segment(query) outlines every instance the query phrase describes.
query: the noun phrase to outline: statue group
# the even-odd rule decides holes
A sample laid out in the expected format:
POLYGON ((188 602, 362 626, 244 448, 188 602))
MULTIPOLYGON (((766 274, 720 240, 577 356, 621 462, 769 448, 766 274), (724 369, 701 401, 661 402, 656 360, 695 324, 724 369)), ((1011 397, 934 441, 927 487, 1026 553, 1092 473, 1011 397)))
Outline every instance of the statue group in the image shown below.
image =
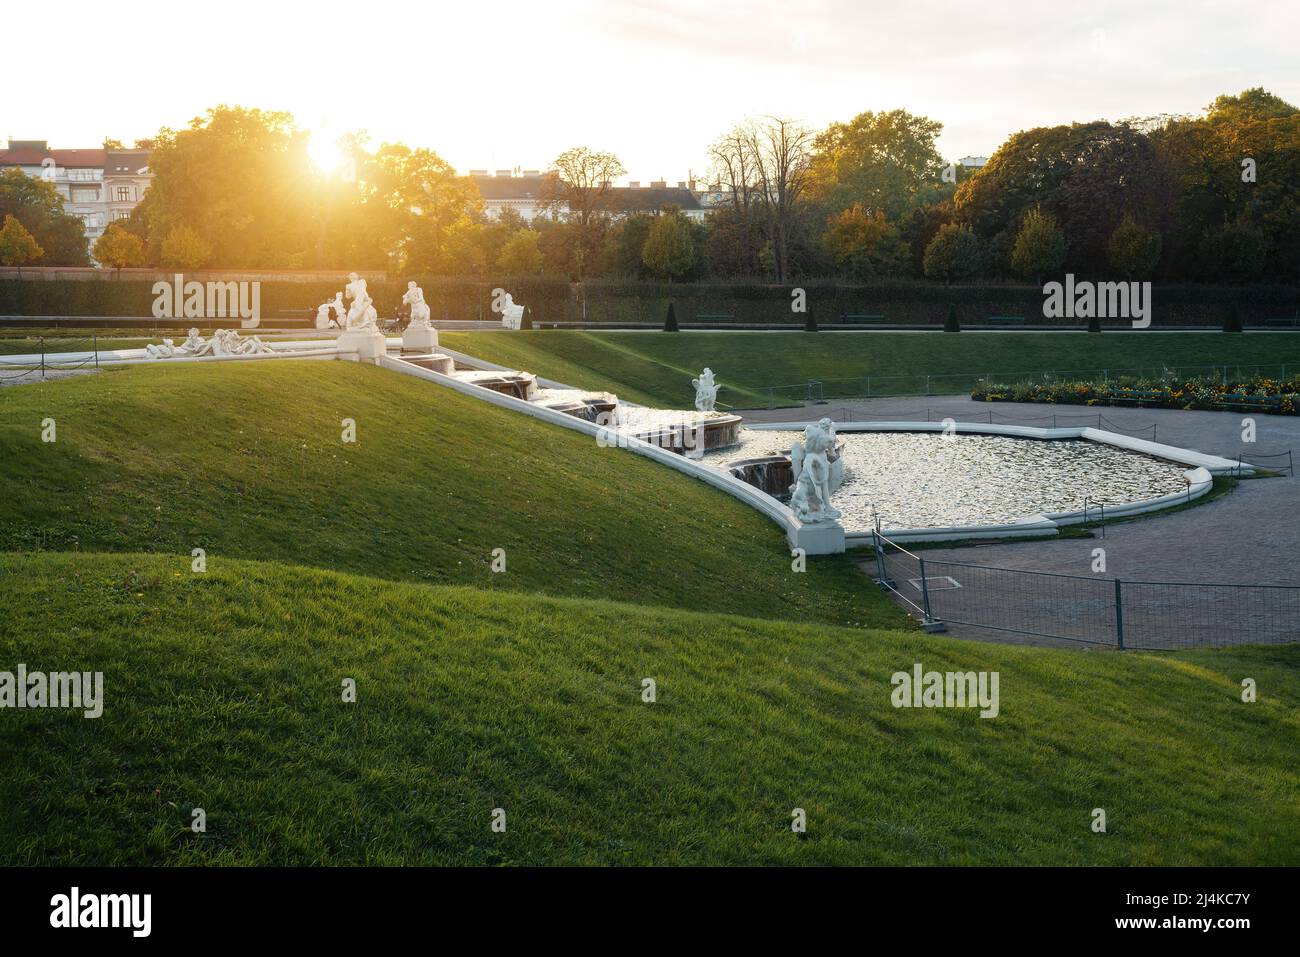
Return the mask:
POLYGON ((171 339, 164 339, 161 345, 148 344, 145 348, 146 355, 151 358, 178 358, 212 356, 232 356, 266 354, 275 351, 255 335, 244 339, 234 330, 217 330, 210 339, 204 339, 197 328, 191 328, 185 341, 177 347, 171 339))
POLYGON ((424 298, 423 290, 413 281, 408 281, 407 290, 403 297, 402 302, 410 307, 410 316, 407 329, 431 329, 431 311, 424 298))
POLYGON ((502 323, 503 327, 510 330, 521 330, 524 306, 515 304, 511 294, 505 293, 501 307, 502 323))
POLYGON ((794 476, 790 507, 800 521, 806 524, 835 521, 841 517, 841 512, 831 506, 832 480, 831 456, 835 455, 835 430, 830 418, 822 418, 817 424, 806 426, 802 442, 795 442, 790 453, 794 476))
POLYGON ((343 291, 336 293, 334 299, 323 303, 317 308, 316 325, 317 329, 340 328, 347 330, 377 330, 377 313, 372 300, 368 293, 366 280, 351 271, 343 291), (345 306, 344 299, 351 300, 351 305, 345 306))

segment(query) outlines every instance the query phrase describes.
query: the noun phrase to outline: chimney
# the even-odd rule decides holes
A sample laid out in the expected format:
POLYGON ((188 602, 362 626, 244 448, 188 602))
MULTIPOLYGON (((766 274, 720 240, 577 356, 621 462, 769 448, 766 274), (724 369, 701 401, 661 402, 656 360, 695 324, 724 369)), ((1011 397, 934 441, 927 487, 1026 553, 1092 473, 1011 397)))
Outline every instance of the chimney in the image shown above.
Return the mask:
POLYGON ((640 187, 640 181, 629 181, 628 187, 634 189, 640 187))
POLYGON ((677 188, 682 189, 687 187, 687 183, 684 181, 677 181, 677 188))
POLYGON ((650 188, 666 188, 666 181, 661 180, 659 181, 652 181, 650 184, 650 188))
POLYGON ((471 169, 468 175, 473 176, 487 176, 489 172, 485 169, 471 169))
POLYGON ((535 169, 530 170, 524 170, 522 175, 526 177, 535 177, 540 175, 540 171, 535 169))
POLYGON ((508 169, 499 169, 494 172, 497 177, 503 177, 508 178, 512 176, 512 170, 508 169))

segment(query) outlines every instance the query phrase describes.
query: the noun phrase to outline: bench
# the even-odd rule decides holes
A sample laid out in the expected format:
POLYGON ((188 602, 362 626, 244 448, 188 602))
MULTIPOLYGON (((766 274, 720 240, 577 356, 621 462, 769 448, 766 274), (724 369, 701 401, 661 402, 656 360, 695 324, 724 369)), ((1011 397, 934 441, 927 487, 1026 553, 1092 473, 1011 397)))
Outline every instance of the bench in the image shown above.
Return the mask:
POLYGON ((711 322, 734 321, 736 317, 734 315, 725 314, 721 315, 696 315, 693 321, 700 322, 711 322))
POLYGON ((839 322, 845 324, 876 323, 882 323, 886 321, 885 315, 863 314, 841 314, 839 318, 839 322))
POLYGON ((1259 396, 1239 394, 1229 394, 1216 401, 1215 405, 1232 409, 1258 410, 1265 411, 1276 411, 1282 406, 1283 396, 1259 396))
POLYGON ((1014 323, 1022 323, 1026 320, 1024 316, 1015 316, 995 315, 987 318, 987 321, 997 323, 1001 322, 1014 323))
POLYGON ((1276 317, 1274 318, 1265 318, 1261 323, 1266 327, 1274 327, 1295 328, 1300 327, 1300 318, 1296 317, 1276 317))

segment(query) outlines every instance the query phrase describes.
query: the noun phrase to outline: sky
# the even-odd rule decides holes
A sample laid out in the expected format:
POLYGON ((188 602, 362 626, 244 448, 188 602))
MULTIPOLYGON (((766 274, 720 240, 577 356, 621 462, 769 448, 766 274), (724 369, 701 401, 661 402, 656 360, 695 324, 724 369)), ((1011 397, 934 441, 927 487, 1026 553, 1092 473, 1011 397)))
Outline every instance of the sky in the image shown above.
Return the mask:
POLYGON ((356 2, 136 1, 124 6, 64 0, 55 15, 39 4, 17 4, 4 12, 6 75, 15 79, 0 91, 0 136, 48 140, 53 148, 94 147, 110 136, 128 144, 165 126, 177 128, 219 103, 286 111, 321 138, 364 129, 374 145, 391 140, 434 149, 457 169, 545 169, 562 150, 580 145, 616 153, 632 180, 704 178, 709 143, 745 117, 780 114, 819 128, 867 110, 902 108, 943 123, 938 149, 947 159, 990 154, 1016 130, 1057 123, 1201 111, 1217 94, 1259 86, 1300 105, 1300 0, 1129 0, 1000 0, 952 3, 901 0, 477 0, 471 3, 356 2))

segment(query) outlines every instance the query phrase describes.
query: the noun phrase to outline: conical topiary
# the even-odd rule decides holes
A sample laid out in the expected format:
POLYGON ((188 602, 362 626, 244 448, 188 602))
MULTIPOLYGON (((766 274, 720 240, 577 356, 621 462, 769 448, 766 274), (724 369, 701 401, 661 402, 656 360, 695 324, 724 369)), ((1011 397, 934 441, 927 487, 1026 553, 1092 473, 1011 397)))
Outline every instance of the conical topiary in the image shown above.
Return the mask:
POLYGON ((948 309, 943 328, 945 332, 959 332, 961 331, 954 303, 950 304, 948 309))
POLYGON ((529 330, 533 329, 532 310, 530 306, 525 306, 521 318, 521 330, 529 330))
POLYGON ((671 301, 668 305, 663 331, 668 332, 679 332, 678 322, 676 318, 674 305, 671 301))
POLYGON ((1239 333, 1244 331, 1244 327, 1237 304, 1233 304, 1230 308, 1223 326, 1223 332, 1239 333))
POLYGON ((1099 316, 1093 315, 1088 319, 1087 331, 1090 333, 1099 333, 1102 331, 1099 316))
POLYGON ((805 314, 804 332, 818 332, 818 325, 815 317, 811 309, 809 307, 805 314))

